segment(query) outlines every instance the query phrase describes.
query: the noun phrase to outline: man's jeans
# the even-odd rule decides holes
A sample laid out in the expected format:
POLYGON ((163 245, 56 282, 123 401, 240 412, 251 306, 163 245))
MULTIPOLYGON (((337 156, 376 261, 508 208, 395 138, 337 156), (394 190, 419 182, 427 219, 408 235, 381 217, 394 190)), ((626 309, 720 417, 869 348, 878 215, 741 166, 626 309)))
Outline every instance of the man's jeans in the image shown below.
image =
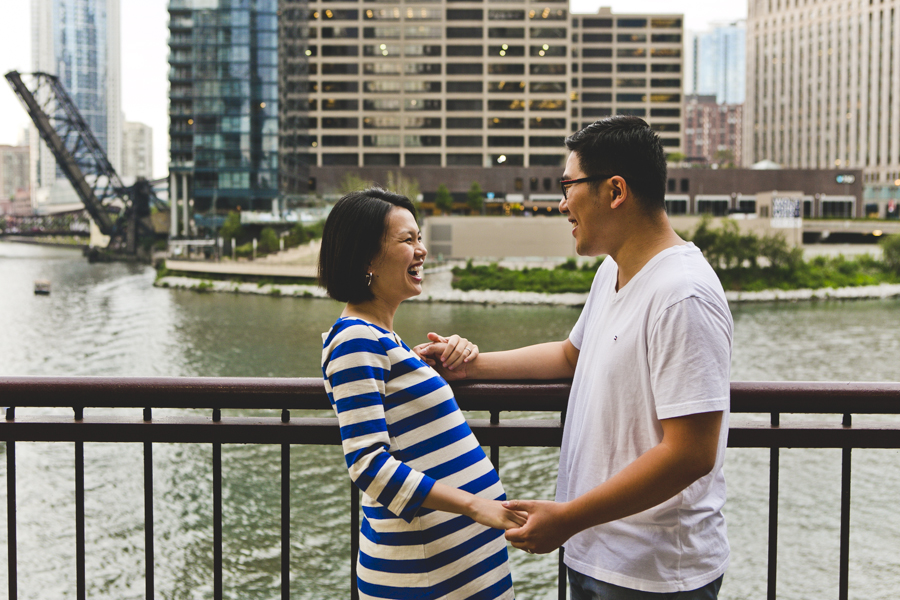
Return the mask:
POLYGON ((716 600, 723 580, 723 576, 698 589, 690 591, 666 593, 658 593, 639 591, 626 588, 603 582, 568 568, 568 574, 570 594, 570 600, 716 600))

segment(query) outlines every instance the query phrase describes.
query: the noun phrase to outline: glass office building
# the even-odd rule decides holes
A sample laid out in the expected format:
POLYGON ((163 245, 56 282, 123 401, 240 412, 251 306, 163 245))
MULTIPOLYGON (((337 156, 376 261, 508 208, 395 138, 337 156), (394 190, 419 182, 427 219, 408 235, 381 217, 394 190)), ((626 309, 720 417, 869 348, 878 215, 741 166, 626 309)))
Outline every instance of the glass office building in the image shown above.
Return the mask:
MULTIPOLYGON (((32 4, 32 70, 57 75, 114 167, 120 167, 122 126, 120 80, 119 20, 119 0, 35 0, 32 4)), ((44 143, 32 143, 32 188, 35 192, 33 206, 39 212, 54 212, 81 208, 81 202, 71 185, 56 165, 56 160, 44 143)), ((35 128, 30 136, 32 140, 40 139, 35 128)))
POLYGON ((173 198, 192 198, 194 212, 223 212, 240 208, 246 210, 268 210, 278 194, 278 0, 171 0, 169 5, 170 21, 170 193, 173 198))

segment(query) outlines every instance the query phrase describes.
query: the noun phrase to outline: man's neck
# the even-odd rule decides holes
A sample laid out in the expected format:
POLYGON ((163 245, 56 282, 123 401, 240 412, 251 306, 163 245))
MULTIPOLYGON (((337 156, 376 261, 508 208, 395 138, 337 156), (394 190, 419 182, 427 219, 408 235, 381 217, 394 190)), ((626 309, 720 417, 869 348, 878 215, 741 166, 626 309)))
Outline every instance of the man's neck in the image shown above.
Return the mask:
POLYGON ((631 224, 631 232, 612 257, 618 266, 617 291, 622 289, 651 259, 661 252, 671 247, 686 244, 672 228, 665 213, 660 213, 660 218, 649 218, 641 219, 631 224))

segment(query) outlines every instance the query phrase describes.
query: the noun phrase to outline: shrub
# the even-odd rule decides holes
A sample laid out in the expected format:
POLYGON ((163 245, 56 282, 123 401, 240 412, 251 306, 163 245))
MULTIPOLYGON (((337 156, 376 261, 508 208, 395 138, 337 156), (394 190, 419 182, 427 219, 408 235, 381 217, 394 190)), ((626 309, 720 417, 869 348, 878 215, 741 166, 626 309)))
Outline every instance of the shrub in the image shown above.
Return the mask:
POLYGON ((887 270, 895 274, 900 275, 900 234, 884 236, 879 242, 883 252, 883 262, 887 270))
POLYGON ((262 254, 274 252, 278 252, 280 245, 278 236, 272 227, 266 227, 261 230, 258 246, 258 252, 262 254))

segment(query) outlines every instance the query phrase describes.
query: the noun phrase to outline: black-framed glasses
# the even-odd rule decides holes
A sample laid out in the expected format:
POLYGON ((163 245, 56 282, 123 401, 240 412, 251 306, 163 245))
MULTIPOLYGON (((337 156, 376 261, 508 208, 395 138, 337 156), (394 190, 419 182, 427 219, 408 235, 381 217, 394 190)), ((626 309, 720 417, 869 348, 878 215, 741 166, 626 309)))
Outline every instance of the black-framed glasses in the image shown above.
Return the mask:
POLYGON ((568 180, 560 180, 559 182, 564 198, 567 199, 567 192, 570 187, 578 183, 604 180, 609 179, 613 175, 596 175, 588 177, 568 180))

